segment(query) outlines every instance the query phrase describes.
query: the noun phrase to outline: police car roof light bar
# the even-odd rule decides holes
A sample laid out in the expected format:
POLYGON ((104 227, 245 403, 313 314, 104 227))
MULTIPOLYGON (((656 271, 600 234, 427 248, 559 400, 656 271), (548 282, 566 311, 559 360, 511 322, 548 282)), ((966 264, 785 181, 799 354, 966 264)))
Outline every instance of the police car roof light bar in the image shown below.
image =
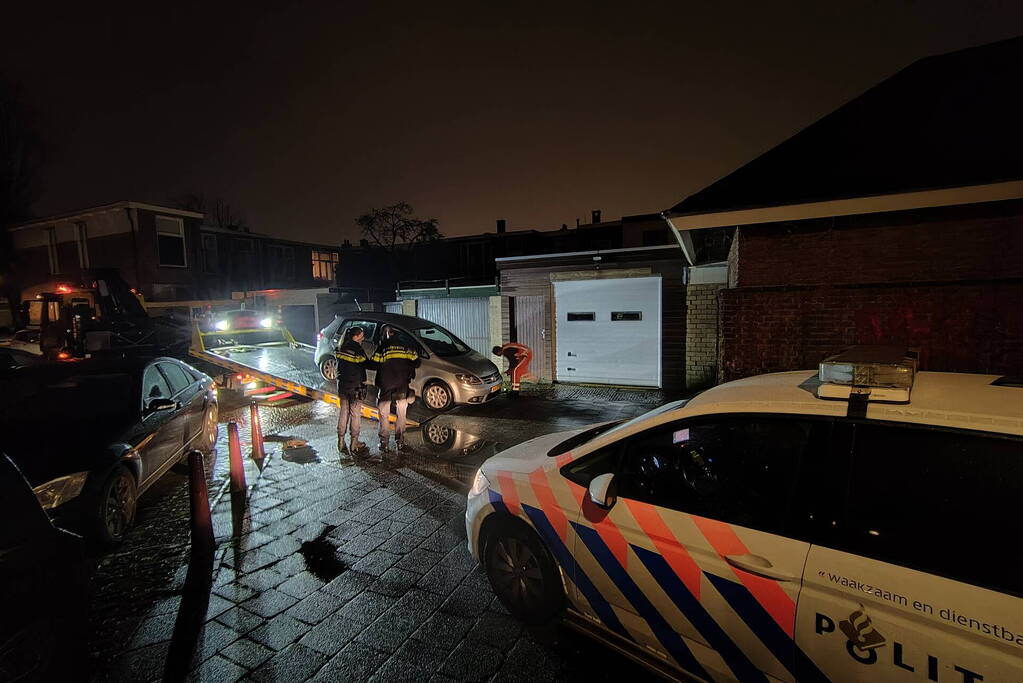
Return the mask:
POLYGON ((867 400, 908 404, 917 367, 917 350, 893 346, 864 346, 852 347, 836 355, 827 358, 820 362, 818 398, 849 400, 851 395, 866 396, 867 400))

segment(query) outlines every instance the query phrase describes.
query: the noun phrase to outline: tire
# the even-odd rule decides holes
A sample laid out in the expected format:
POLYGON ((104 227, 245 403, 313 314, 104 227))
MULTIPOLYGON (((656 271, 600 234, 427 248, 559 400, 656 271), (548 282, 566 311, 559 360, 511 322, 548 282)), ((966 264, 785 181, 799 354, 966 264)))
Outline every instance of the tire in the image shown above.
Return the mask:
POLYGON ((564 612, 565 598, 561 575, 555 562, 535 532, 525 524, 517 521, 499 523, 487 536, 484 543, 483 560, 484 568, 494 592, 510 614, 527 624, 534 625, 550 624, 564 612))
POLYGON ((134 520, 137 500, 137 487, 134 477, 129 470, 121 464, 113 469, 100 489, 98 498, 94 503, 92 515, 91 534, 97 541, 108 546, 115 546, 123 541, 134 520))
POLYGON ((214 403, 208 407, 203 417, 203 431, 200 443, 200 448, 206 456, 214 451, 218 437, 219 432, 218 415, 218 405, 214 403))
POLYGON ((327 356, 322 360, 320 361, 319 368, 321 376, 326 380, 333 381, 337 379, 337 368, 338 360, 333 356, 327 356))
POLYGON ((426 406, 432 410, 439 412, 445 411, 451 408, 453 404, 453 394, 450 388, 443 381, 435 380, 424 386, 422 399, 426 406))

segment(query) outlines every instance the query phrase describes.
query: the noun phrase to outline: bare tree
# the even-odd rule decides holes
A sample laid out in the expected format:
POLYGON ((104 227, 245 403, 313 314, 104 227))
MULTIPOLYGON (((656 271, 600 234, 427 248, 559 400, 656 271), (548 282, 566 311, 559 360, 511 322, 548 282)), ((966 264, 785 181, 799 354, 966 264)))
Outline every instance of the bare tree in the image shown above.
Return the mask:
POLYGON ((370 244, 380 247, 389 252, 393 252, 399 249, 406 249, 416 244, 433 241, 443 237, 438 228, 438 219, 432 218, 423 220, 413 217, 413 207, 404 201, 396 204, 371 211, 358 217, 355 222, 360 226, 363 235, 370 244))
POLYGON ((204 214, 209 225, 234 230, 248 230, 249 227, 243 215, 235 209, 232 205, 221 198, 211 198, 202 192, 189 192, 177 198, 173 203, 179 208, 204 214))

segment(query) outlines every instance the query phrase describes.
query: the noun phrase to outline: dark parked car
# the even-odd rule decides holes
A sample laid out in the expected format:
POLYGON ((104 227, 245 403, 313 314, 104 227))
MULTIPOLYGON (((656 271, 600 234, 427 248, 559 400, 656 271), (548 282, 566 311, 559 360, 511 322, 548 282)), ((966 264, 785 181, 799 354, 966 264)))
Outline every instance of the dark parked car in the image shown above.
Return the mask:
POLYGON ((210 377, 173 358, 91 359, 18 368, 0 379, 0 449, 8 454, 28 480, 43 507, 64 524, 107 544, 119 543, 133 522, 137 497, 192 448, 210 451, 217 440, 218 398, 210 377))
POLYGON ((54 527, 41 508, 28 483, 10 460, 0 452, 0 517, 6 521, 0 525, 0 619, 0 681, 39 682, 57 680, 75 680, 81 677, 87 639, 84 628, 87 611, 87 584, 81 537, 54 527))

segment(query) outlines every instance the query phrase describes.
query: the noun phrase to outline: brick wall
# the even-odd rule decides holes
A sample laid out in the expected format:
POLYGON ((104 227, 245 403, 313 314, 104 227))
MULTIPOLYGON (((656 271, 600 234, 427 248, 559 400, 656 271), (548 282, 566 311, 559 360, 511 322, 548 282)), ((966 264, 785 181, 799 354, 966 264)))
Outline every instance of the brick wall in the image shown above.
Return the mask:
POLYGON ((718 373, 718 295, 724 284, 688 284, 686 292, 686 389, 697 389, 711 385, 716 381, 718 373))
POLYGON ((741 227, 733 275, 736 288, 722 291, 720 368, 719 379, 726 380, 766 372, 812 368, 824 357, 852 344, 895 344, 920 347, 922 369, 942 371, 1023 374, 1023 212, 1022 204, 1008 201, 1000 204, 808 222, 795 225, 741 227))

